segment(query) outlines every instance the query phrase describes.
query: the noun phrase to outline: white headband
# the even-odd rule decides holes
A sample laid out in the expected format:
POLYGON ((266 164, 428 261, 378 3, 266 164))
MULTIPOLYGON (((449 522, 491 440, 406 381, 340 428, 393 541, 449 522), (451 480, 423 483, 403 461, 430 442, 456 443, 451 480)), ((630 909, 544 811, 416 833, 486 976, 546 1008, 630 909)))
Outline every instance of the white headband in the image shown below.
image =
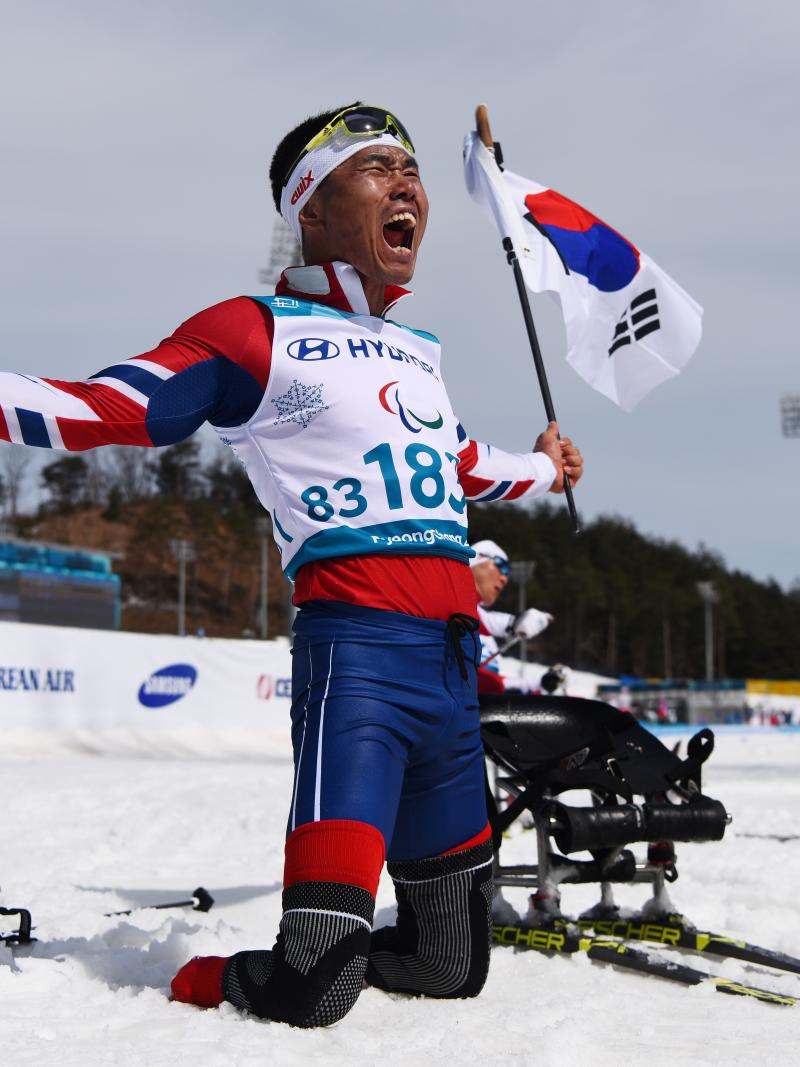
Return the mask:
POLYGON ((282 191, 280 212, 302 245, 302 229, 299 218, 302 207, 330 173, 354 154, 368 147, 383 145, 394 147, 403 147, 401 142, 393 135, 386 131, 370 136, 353 136, 337 131, 321 145, 312 149, 298 161, 282 191))

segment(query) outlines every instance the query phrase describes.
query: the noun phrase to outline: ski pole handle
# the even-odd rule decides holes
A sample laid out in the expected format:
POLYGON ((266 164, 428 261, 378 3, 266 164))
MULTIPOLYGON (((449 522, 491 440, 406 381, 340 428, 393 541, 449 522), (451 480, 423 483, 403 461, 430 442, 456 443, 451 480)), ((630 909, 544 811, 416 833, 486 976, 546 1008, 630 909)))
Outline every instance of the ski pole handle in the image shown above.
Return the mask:
POLYGON ((104 913, 104 917, 111 917, 128 915, 135 911, 149 908, 158 909, 167 909, 183 907, 188 907, 203 912, 208 912, 214 903, 213 897, 202 887, 198 887, 191 898, 187 900, 154 904, 141 905, 133 908, 108 913, 104 913))
POLYGON ((30 943, 37 939, 31 937, 32 922, 30 910, 22 908, 12 908, 0 907, 0 916, 18 916, 18 927, 15 932, 7 934, 0 934, 0 942, 7 944, 17 944, 21 945, 30 943))

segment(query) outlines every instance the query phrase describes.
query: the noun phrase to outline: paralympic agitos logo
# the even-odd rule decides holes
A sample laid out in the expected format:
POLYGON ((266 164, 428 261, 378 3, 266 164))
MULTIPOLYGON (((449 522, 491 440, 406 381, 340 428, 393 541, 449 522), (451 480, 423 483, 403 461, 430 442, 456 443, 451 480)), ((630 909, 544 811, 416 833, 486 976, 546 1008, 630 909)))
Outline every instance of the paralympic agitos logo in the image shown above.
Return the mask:
POLYGON ((440 428, 443 424, 443 417, 440 412, 436 411, 435 416, 424 410, 419 414, 401 402, 398 381, 391 381, 382 387, 379 391, 378 397, 381 405, 388 413, 398 416, 405 427, 412 433, 420 433, 423 427, 434 430, 440 428))

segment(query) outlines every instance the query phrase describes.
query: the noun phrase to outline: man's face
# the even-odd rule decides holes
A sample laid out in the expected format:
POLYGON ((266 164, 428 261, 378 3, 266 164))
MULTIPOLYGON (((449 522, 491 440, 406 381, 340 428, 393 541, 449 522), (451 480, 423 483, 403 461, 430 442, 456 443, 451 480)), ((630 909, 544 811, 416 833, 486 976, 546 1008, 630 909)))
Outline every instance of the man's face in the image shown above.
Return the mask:
POLYGON ((484 607, 491 607, 495 602, 508 582, 508 577, 502 573, 494 562, 489 559, 476 565, 471 568, 480 602, 484 607))
POLYGON ((403 148, 381 145, 372 148, 367 147, 349 158, 328 176, 300 214, 304 227, 304 248, 308 262, 338 259, 350 263, 363 277, 389 285, 405 285, 413 276, 417 254, 427 221, 428 200, 421 182, 417 163, 403 148))

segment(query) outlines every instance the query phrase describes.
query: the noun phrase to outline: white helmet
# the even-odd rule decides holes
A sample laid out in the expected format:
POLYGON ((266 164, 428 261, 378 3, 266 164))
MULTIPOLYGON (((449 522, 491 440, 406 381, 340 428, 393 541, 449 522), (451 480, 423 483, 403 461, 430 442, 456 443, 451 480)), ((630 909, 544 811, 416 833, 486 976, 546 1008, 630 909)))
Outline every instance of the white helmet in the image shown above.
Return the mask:
POLYGON ((491 540, 485 539, 474 543, 471 547, 476 554, 469 562, 471 567, 478 565, 488 560, 497 564, 504 573, 507 573, 509 564, 508 555, 497 543, 491 540))

